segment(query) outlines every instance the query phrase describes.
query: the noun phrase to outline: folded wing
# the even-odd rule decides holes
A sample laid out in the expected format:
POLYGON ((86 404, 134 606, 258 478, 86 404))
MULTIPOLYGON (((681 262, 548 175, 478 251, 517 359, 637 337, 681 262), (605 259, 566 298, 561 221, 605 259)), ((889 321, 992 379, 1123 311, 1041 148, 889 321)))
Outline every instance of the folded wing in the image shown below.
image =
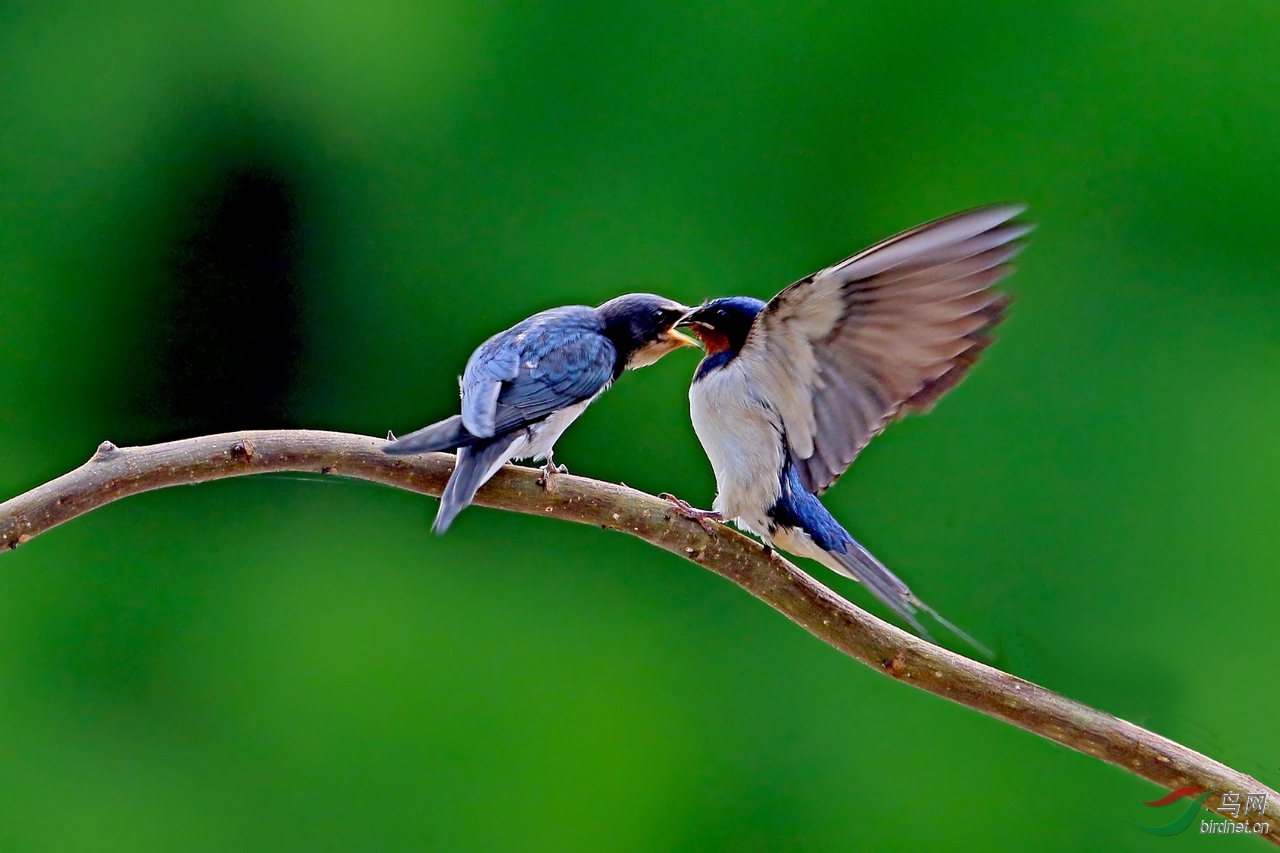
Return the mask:
POLYGON ((564 322, 565 318, 545 316, 553 312, 544 312, 537 322, 519 325, 483 344, 468 363, 462 379, 462 420, 472 435, 484 438, 500 435, 540 421, 562 408, 595 396, 612 382, 617 353, 610 341, 588 325, 564 322))
POLYGON ((1001 319, 1008 299, 992 286, 1012 269, 1008 262, 1023 247, 1019 240, 1032 226, 1013 220, 1024 208, 1010 205, 975 209, 931 222, 889 239, 799 281, 779 293, 758 315, 740 355, 753 361, 753 375, 768 386, 761 391, 778 407, 794 464, 807 491, 821 493, 841 475, 864 446, 896 415, 926 410, 962 378, 991 340, 991 330, 1001 319))

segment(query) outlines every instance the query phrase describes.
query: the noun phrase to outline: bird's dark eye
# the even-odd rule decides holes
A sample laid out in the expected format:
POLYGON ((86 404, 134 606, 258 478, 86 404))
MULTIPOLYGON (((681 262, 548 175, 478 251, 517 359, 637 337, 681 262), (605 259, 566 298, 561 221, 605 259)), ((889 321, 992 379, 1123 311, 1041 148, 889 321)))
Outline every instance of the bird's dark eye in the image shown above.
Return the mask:
POLYGON ((663 309, 654 309, 651 313, 651 319, 656 322, 660 322, 665 319, 666 313, 663 309))
POLYGON ((719 318, 727 318, 728 314, 727 310, 723 308, 720 308, 715 311, 715 315, 719 318))

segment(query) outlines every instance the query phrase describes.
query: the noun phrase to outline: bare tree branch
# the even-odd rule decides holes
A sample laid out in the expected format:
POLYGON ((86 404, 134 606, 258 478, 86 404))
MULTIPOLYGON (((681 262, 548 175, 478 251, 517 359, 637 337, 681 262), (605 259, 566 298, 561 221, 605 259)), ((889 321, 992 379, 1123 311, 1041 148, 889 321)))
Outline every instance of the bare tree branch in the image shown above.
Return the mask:
MULTIPOLYGON (((714 540, 695 523, 673 513, 667 502, 630 488, 567 475, 557 476, 552 493, 541 487, 536 470, 508 466, 478 492, 476 504, 583 523, 628 533, 727 578, 834 648, 886 675, 1110 763, 1167 789, 1195 787, 1216 792, 1204 802, 1212 810, 1221 804, 1221 792, 1266 793, 1266 812, 1249 814, 1247 822, 1270 824, 1265 839, 1280 847, 1280 795, 1250 777, 1154 733, 917 638, 862 611, 779 556, 767 557, 758 543, 725 527, 714 540)), ((341 433, 313 431, 246 431, 125 449, 105 441, 82 467, 0 505, 0 542, 12 550, 56 525, 122 497, 154 489, 250 474, 285 471, 315 472, 372 481, 438 497, 453 467, 453 456, 444 453, 398 459, 381 453, 382 439, 341 433)))

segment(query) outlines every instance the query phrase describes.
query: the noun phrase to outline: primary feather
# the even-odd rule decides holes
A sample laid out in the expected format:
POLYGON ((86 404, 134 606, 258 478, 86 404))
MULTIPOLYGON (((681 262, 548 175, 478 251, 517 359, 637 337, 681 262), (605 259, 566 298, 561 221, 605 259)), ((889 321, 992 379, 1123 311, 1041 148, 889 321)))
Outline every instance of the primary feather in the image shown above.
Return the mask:
POLYGON ((1031 226, 1008 222, 1023 209, 1016 206, 997 206, 960 213, 907 231, 794 283, 774 297, 757 316, 739 356, 752 364, 752 374, 779 412, 800 478, 806 490, 820 494, 844 472, 861 449, 897 414, 925 410, 962 377, 990 341, 990 329, 1002 319, 1006 298, 990 287, 1012 269, 1007 263, 1022 248, 1018 240, 1031 226))

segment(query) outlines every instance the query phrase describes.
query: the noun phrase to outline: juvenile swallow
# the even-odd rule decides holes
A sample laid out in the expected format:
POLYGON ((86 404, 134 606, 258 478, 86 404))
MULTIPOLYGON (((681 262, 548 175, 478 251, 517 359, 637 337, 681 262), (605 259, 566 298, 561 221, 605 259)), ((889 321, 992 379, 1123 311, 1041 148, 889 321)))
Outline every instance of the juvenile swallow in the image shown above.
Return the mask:
POLYGON ((923 412, 959 382, 992 340, 992 328, 1001 321, 1008 299, 991 286, 1012 270, 1008 263, 1032 226, 1012 220, 1024 209, 1018 206, 992 206, 959 213, 904 232, 792 284, 767 303, 750 297, 718 298, 693 309, 676 325, 690 328, 706 348, 689 389, 692 424, 716 474, 717 492, 712 511, 698 510, 669 495, 663 496, 710 531, 707 519, 729 520, 761 538, 767 547, 814 559, 835 572, 858 581, 926 638, 916 613, 922 609, 978 649, 982 647, 923 603, 902 581, 855 540, 816 498, 846 470, 860 450, 893 419, 909 413, 923 412))
POLYGON ((442 534, 480 488, 508 459, 545 459, 544 480, 550 487, 557 469, 553 461, 553 445, 574 420, 627 369, 648 366, 679 346, 696 346, 695 342, 672 327, 690 309, 676 302, 650 294, 629 294, 612 299, 598 307, 568 306, 545 310, 486 340, 470 357, 461 380, 461 413, 387 443, 382 451, 394 455, 457 450, 457 463, 444 490, 432 530, 442 534))

